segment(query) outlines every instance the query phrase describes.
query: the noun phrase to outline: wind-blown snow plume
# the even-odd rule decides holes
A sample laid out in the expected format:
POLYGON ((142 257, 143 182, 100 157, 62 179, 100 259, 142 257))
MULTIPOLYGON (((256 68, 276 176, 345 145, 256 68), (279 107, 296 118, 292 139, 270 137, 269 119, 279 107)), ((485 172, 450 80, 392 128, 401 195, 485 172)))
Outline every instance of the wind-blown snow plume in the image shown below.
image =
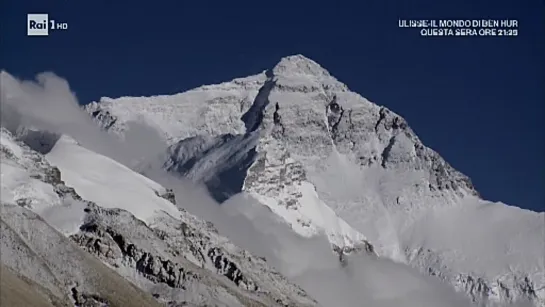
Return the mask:
POLYGON ((115 136, 104 132, 81 107, 75 95, 70 89, 67 81, 52 73, 46 72, 36 75, 36 81, 20 81, 3 70, 0 74, 1 94, 2 125, 15 133, 19 129, 23 127, 43 131, 47 131, 58 135, 63 134, 69 135, 86 147, 94 151, 110 157, 124 164, 133 164, 146 157, 153 156, 163 151, 166 146, 158 136, 156 131, 136 121, 128 123, 128 133, 122 140, 115 136))

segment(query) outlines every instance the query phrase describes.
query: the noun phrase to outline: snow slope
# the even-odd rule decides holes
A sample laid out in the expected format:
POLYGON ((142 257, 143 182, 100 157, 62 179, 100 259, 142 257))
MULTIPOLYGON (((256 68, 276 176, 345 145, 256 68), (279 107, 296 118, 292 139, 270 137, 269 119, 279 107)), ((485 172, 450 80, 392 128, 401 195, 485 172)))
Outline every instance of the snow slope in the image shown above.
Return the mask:
POLYGON ((156 183, 109 158, 95 153, 81 146, 74 140, 67 136, 62 136, 57 142, 51 151, 46 155, 46 159, 61 170, 63 180, 76 189, 81 197, 87 200, 92 201, 106 208, 117 208, 129 211, 144 222, 151 220, 158 213, 163 211, 177 218, 181 214, 175 205, 165 198, 157 197, 167 193, 166 189, 156 183))
POLYGON ((248 192, 284 219, 291 227, 302 235, 309 237, 325 230, 334 245, 348 247, 368 240, 378 254, 412 266, 444 280, 469 296, 477 303, 489 306, 497 302, 505 304, 524 298, 530 300, 537 306, 545 306, 543 235, 545 231, 544 214, 526 211, 500 203, 490 203, 480 199, 469 178, 454 169, 434 151, 423 144, 403 118, 384 107, 379 106, 351 91, 318 64, 303 56, 297 55, 284 58, 273 68, 257 75, 215 85, 205 86, 173 96, 104 98, 85 107, 104 128, 122 135, 126 130, 126 122, 138 119, 157 129, 170 144, 165 161, 165 168, 206 184, 218 200, 225 200, 239 189, 248 192))
POLYGON ((257 75, 239 79, 210 87, 206 85, 179 95, 167 95, 151 97, 125 97, 117 99, 102 97, 100 108, 95 102, 86 106, 88 111, 100 119, 103 123, 114 131, 121 133, 127 128, 126 124, 130 121, 142 121, 160 131, 166 140, 172 142, 202 133, 214 136, 227 133, 237 134, 245 132, 245 125, 239 120, 240 114, 249 107, 266 79, 266 75, 262 73, 257 75), (101 104, 115 104, 115 110, 111 113, 105 112, 101 104), (120 100, 123 104, 116 104, 120 100), (115 117, 110 116, 115 112, 115 117), (181 118, 179 114, 185 114, 181 118), (213 122, 217 124, 210 125, 213 122))
POLYGON ((50 166, 43 156, 18 142, 9 131, 2 127, 1 138, 1 149, 2 157, 0 166, 1 172, 1 203, 14 204, 25 207, 41 215, 46 221, 64 234, 69 235, 77 232, 83 220, 83 209, 84 205, 70 198, 66 199, 62 197, 62 184, 58 170, 50 166))

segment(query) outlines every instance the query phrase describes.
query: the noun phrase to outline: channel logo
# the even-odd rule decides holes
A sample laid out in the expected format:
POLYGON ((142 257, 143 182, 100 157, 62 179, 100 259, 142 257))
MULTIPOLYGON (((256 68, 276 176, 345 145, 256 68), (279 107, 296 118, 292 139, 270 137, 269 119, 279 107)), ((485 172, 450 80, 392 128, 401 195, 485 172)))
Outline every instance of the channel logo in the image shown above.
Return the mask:
POLYGON ((60 22, 53 19, 49 19, 49 14, 27 14, 27 36, 48 36, 50 32, 57 30, 68 30, 68 22, 60 22))

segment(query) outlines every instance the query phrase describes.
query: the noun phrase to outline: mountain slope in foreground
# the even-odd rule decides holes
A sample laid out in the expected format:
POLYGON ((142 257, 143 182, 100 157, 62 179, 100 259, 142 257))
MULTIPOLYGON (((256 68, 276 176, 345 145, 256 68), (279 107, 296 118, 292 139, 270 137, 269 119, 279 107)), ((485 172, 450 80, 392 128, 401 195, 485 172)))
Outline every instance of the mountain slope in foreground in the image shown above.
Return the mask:
MULTIPOLYGON (((102 306, 313 306, 317 303, 266 264, 263 260, 235 246, 217 233, 213 226, 177 208, 172 194, 158 184, 110 159, 83 148, 75 141, 67 136, 55 137, 54 145, 45 156, 16 140, 8 130, 2 128, 1 138, 1 179, 2 212, 1 221, 2 301, 29 306, 102 306)), ((27 133, 20 138, 29 140, 27 133)))
POLYGON ((273 68, 256 75, 215 85, 203 86, 180 94, 146 97, 105 98, 87 105, 86 109, 103 128, 123 136, 129 121, 140 121, 156 129, 169 145, 164 160, 164 168, 206 185, 217 200, 224 201, 237 192, 246 191, 281 217, 299 234, 309 237, 325 231, 334 247, 347 253, 362 245, 367 251, 413 266, 450 284, 480 305, 505 304, 526 299, 538 306, 545 306, 544 236, 545 232, 544 214, 482 200, 468 177, 455 170, 434 151, 423 144, 403 118, 384 107, 379 106, 351 91, 318 64, 303 56, 297 55, 284 58, 273 68))

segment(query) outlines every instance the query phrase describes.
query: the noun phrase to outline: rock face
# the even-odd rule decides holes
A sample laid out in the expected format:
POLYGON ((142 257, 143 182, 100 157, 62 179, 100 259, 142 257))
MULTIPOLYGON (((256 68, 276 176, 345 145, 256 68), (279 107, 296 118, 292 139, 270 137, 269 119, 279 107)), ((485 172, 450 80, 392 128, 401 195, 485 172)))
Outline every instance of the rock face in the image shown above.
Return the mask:
POLYGON ((86 109, 104 129, 123 135, 130 120, 142 121, 156 129, 170 145, 165 154, 165 169, 205 183, 216 199, 222 202, 238 191, 246 191, 284 219, 295 231, 304 236, 312 236, 324 230, 338 250, 350 251, 352 247, 368 243, 376 254, 406 263, 450 283, 478 303, 486 305, 529 299, 537 306, 545 305, 545 283, 543 263, 543 213, 530 212, 499 203, 493 204, 482 200, 468 177, 457 171, 432 150, 423 144, 401 116, 352 92, 317 63, 300 55, 285 57, 273 68, 256 75, 215 85, 204 86, 173 96, 105 98, 87 105, 86 109), (468 226, 466 220, 478 220, 476 226, 468 226), (492 235, 496 231, 502 232, 502 237, 492 235), (525 240, 516 239, 522 232, 525 240))
MULTIPOLYGON (((36 297, 46 297, 45 302, 28 301, 31 306, 74 306, 165 306, 313 306, 317 303, 299 288, 289 282, 261 259, 235 246, 227 239, 219 235, 212 225, 176 208, 177 215, 171 215, 172 211, 158 210, 144 221, 127 210, 105 207, 83 198, 74 187, 68 186, 73 177, 63 175, 68 166, 63 163, 61 169, 51 165, 46 157, 19 141, 7 129, 1 128, 2 177, 1 256, 2 266, 9 270, 9 283, 18 285, 17 293, 29 293, 36 297)), ((101 174, 104 178, 94 178, 104 185, 115 185, 117 181, 132 182, 132 188, 154 189, 151 197, 157 197, 157 203, 143 203, 143 207, 166 203, 175 204, 174 194, 155 183, 142 180, 141 175, 127 171, 130 177, 114 178, 127 169, 117 166, 121 171, 101 174)), ((80 168, 87 168, 94 163, 91 171, 100 169, 100 162, 113 171, 118 163, 105 157, 92 158, 93 152, 85 151, 75 157, 80 168)), ((122 205, 123 197, 130 199, 131 191, 124 190, 122 184, 107 195, 119 202, 119 206, 129 209, 138 208, 122 205)), ((60 137, 49 154, 58 153, 60 145, 68 156, 68 148, 78 149, 79 145, 60 137)), ((78 173, 88 186, 91 182, 85 171, 71 170, 78 173)), ((21 302, 19 297, 7 296, 6 300, 21 302)), ((94 190, 94 194, 105 194, 100 190, 94 190)), ((29 142, 33 145, 42 143, 29 142)), ((145 216, 141 211, 138 216, 145 216)))
POLYGON ((240 305, 273 306, 310 306, 315 303, 299 288, 291 284, 271 268, 263 261, 236 247, 217 234, 212 226, 193 217, 184 216, 181 221, 166 214, 157 216, 155 221, 149 226, 125 211, 117 209, 106 209, 91 205, 86 208, 87 214, 79 232, 69 237, 85 250, 94 255, 117 270, 128 279, 145 288, 157 299, 166 303, 181 302, 189 302, 195 304, 205 303, 201 297, 206 297, 210 304, 221 306, 229 306, 229 302, 236 302, 240 305))

